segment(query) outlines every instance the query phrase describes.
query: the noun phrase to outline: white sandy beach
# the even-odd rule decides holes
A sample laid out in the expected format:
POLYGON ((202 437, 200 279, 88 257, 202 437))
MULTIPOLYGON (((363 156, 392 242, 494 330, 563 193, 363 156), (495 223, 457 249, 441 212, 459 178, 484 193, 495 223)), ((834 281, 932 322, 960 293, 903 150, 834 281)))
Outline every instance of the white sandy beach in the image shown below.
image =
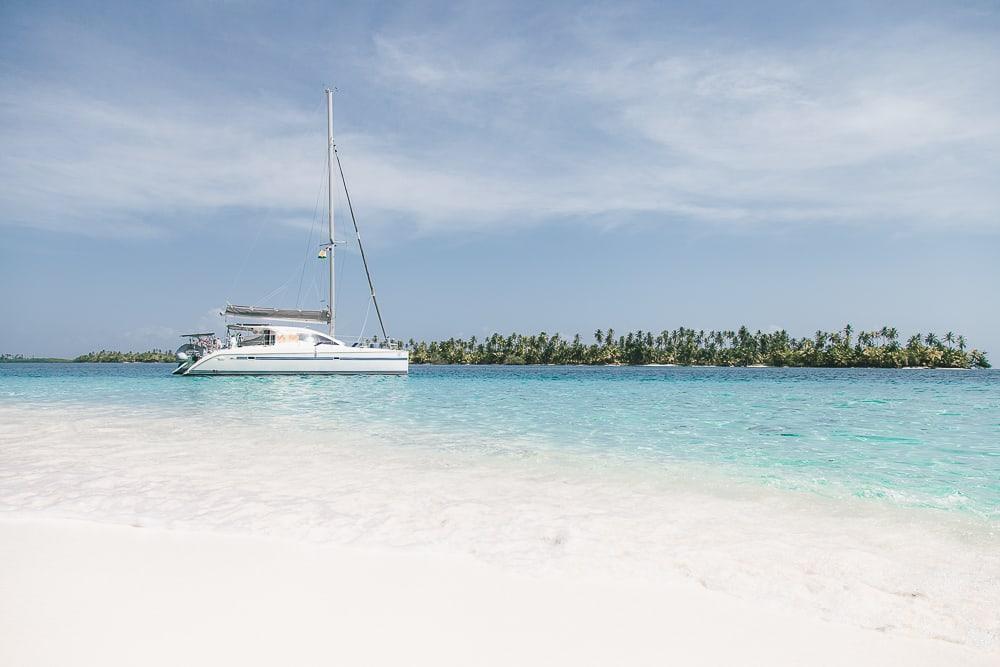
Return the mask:
POLYGON ((567 458, 537 442, 450 443, 443 434, 408 431, 403 441, 388 431, 349 434, 305 428, 278 416, 246 424, 190 415, 184 419, 67 404, 0 407, 0 665, 63 665, 88 655, 83 664, 328 664, 342 657, 350 664, 661 664, 672 659, 687 664, 997 664, 1000 557, 996 535, 974 531, 964 521, 885 508, 879 503, 837 501, 736 483, 699 468, 647 468, 600 458, 567 458))
POLYGON ((763 607, 694 585, 629 585, 611 579, 518 576, 466 558, 316 546, 256 538, 60 521, 3 519, 0 526, 0 661, 6 665, 426 664, 430 665, 623 664, 824 664, 989 665, 996 657, 939 641, 893 636, 763 607))

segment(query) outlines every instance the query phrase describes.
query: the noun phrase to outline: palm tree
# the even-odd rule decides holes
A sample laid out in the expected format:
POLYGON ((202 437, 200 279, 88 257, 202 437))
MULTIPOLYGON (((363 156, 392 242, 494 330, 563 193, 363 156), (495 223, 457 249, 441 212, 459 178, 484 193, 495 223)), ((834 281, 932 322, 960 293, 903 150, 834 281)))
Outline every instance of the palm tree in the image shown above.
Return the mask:
MULTIPOLYGON (((412 363, 445 363, 468 364, 515 363, 597 364, 616 363, 639 364, 653 362, 664 363, 732 365, 765 362, 780 366, 875 366, 888 367, 910 365, 961 367, 988 365, 985 353, 976 350, 966 353, 966 338, 949 331, 944 337, 947 349, 934 334, 917 334, 908 338, 905 350, 899 348, 897 330, 889 327, 856 333, 857 345, 852 347, 846 343, 854 329, 849 326, 832 333, 819 331, 811 338, 794 339, 784 330, 772 333, 750 332, 745 326, 736 331, 706 331, 683 327, 657 334, 641 330, 629 333, 616 339, 613 329, 595 331, 595 344, 584 345, 578 333, 569 341, 557 333, 550 336, 544 332, 529 336, 513 333, 506 337, 494 332, 482 342, 474 336, 429 342, 407 341, 412 363)), ((159 358, 157 351, 139 353, 102 350, 78 357, 78 361, 151 361, 159 358)))
POLYGON ((891 350, 896 350, 898 347, 898 332, 896 328, 892 327, 886 327, 884 335, 889 342, 888 347, 891 350))

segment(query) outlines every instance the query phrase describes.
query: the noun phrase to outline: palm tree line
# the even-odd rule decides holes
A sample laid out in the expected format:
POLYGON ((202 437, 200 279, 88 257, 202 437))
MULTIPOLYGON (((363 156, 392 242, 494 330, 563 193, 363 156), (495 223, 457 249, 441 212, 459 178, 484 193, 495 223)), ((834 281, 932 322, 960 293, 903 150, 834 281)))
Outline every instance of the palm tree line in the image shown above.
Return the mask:
POLYGON ((750 331, 745 325, 736 330, 716 331, 695 330, 683 327, 658 333, 641 330, 618 336, 612 328, 595 330, 593 341, 585 344, 578 333, 571 339, 543 332, 533 335, 495 333, 482 340, 453 338, 441 341, 409 341, 410 361, 415 364, 548 364, 613 365, 671 364, 699 366, 750 366, 865 367, 898 368, 919 366, 949 368, 990 368, 986 352, 967 348, 966 338, 949 331, 943 336, 917 333, 902 341, 896 328, 888 327, 870 331, 856 331, 850 324, 841 330, 830 332, 818 331, 811 337, 794 338, 784 330, 775 332, 750 331))
POLYGON ((155 349, 142 352, 127 352, 103 350, 90 352, 71 359, 50 357, 35 357, 18 354, 0 354, 0 363, 68 363, 72 362, 109 363, 138 362, 154 362, 163 363, 176 361, 174 354, 168 351, 155 349))
POLYGON ((176 361, 174 354, 168 351, 156 349, 142 352, 127 352, 103 350, 88 353, 74 358, 73 362, 120 363, 126 362, 163 363, 176 361))

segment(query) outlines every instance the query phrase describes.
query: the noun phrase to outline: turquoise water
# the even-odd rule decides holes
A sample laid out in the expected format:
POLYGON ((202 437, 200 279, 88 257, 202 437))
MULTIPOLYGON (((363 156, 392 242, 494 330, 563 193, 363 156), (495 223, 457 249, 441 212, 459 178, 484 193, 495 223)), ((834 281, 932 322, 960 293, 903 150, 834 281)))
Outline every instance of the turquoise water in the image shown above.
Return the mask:
POLYGON ((606 460, 635 462, 652 467, 697 463, 742 480, 831 497, 867 498, 874 502, 970 514, 993 521, 1000 518, 1000 372, 859 369, 500 367, 413 367, 409 377, 182 378, 170 376, 171 365, 115 364, 0 364, 0 403, 14 406, 35 404, 112 407, 123 414, 213 418, 219 425, 292 416, 306 429, 362 429, 405 441, 406 433, 437 440, 443 448, 546 448, 574 454, 597 465, 606 460))

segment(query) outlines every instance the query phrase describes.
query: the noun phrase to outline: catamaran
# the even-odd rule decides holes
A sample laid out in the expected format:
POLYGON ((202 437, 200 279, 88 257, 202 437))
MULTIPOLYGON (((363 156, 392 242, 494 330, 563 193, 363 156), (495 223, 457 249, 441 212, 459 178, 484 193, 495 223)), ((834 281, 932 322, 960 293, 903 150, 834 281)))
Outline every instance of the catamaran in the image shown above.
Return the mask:
POLYGON ((188 376, 299 374, 406 374, 408 370, 408 352, 387 336, 357 224, 333 136, 333 91, 327 88, 327 147, 328 241, 320 246, 319 257, 328 261, 328 284, 327 307, 321 310, 286 309, 226 304, 224 316, 266 321, 262 323, 242 322, 227 324, 228 339, 224 342, 212 332, 185 334, 189 341, 176 350, 178 365, 172 374, 188 376), (357 343, 349 345, 336 337, 335 277, 334 166, 340 174, 371 296, 383 338, 374 344, 357 343), (327 324, 326 332, 306 326, 276 325, 269 321, 327 324))

